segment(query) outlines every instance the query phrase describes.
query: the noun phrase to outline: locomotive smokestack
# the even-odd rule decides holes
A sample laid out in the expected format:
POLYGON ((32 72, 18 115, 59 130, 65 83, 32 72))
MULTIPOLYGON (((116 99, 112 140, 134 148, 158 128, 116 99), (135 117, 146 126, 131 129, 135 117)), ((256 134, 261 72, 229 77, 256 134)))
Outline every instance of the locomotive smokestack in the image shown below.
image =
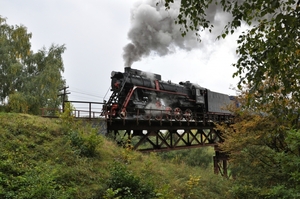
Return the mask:
MULTIPOLYGON (((124 51, 123 56, 125 64, 125 67, 130 67, 135 62, 140 60, 144 57, 148 56, 152 53, 162 56, 174 53, 176 48, 187 50, 200 47, 200 43, 196 40, 194 31, 187 32, 186 36, 182 37, 179 24, 175 24, 179 11, 181 0, 175 0, 170 9, 166 11, 164 5, 163 1, 149 0, 142 0, 134 5, 133 9, 131 11, 131 27, 128 33, 128 38, 132 41, 123 48, 124 51)), ((222 11, 221 7, 212 3, 206 12, 207 19, 213 24, 215 28, 223 28, 227 22, 226 18, 231 17, 221 12, 222 11)), ((215 34, 209 34, 209 37, 213 37, 215 41, 216 36, 222 32, 217 30, 215 34)))

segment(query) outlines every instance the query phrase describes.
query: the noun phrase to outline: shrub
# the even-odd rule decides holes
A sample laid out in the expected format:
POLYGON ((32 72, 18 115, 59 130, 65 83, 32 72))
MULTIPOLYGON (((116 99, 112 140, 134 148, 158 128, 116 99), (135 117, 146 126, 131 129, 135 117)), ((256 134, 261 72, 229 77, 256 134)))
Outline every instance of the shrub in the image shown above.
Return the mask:
MULTIPOLYGON (((141 198, 146 199, 150 199, 155 197, 154 187, 151 184, 142 182, 140 178, 133 175, 126 167, 126 165, 124 165, 118 162, 115 162, 110 171, 111 176, 108 181, 108 189, 107 194, 113 192, 114 198, 120 197, 123 199, 139 199, 141 198)), ((108 198, 108 196, 105 197, 108 198)))
POLYGON ((78 154, 79 155, 87 157, 92 157, 96 155, 96 149, 98 145, 102 142, 102 137, 97 135, 97 133, 95 130, 95 129, 90 128, 90 132, 89 133, 85 132, 82 132, 79 130, 71 132, 68 136, 71 142, 72 148, 73 146, 75 150, 78 154))
POLYGON ((83 123, 79 121, 75 121, 72 113, 74 110, 73 106, 69 103, 66 103, 65 107, 65 111, 58 116, 61 120, 62 126, 67 136, 71 143, 71 145, 74 149, 77 154, 83 156, 88 157, 92 157, 96 155, 96 149, 100 144, 103 140, 103 138, 102 137, 97 135, 97 129, 88 124, 89 123, 83 124, 83 123))

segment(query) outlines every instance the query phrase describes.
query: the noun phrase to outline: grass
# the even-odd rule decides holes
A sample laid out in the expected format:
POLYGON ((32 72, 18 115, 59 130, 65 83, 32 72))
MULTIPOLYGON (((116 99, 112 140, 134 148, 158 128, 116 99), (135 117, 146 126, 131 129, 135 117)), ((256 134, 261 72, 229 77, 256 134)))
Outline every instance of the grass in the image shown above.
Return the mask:
MULTIPOLYGON (((183 163, 172 163, 164 160, 155 153, 145 154, 119 147, 113 142, 100 135, 93 138, 93 128, 79 125, 65 125, 61 119, 49 119, 25 114, 5 113, 0 113, 0 198, 98 198, 137 198, 139 194, 148 194, 149 198, 171 199, 176 198, 230 198, 229 186, 231 182, 213 173, 213 168, 190 167, 183 163), (119 187, 122 180, 128 184, 130 180, 136 182, 130 187, 119 187), (92 153, 82 153, 87 151, 92 153)), ((144 195, 143 198, 148 198, 144 195)))

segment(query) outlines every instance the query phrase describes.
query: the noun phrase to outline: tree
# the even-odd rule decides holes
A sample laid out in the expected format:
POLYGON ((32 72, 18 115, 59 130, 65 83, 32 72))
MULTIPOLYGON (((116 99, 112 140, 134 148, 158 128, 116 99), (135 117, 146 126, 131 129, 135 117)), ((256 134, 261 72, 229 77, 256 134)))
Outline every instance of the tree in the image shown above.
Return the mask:
MULTIPOLYGON (((229 153, 232 171, 236 177, 235 186, 231 189, 237 198, 299 198, 299 172, 300 154, 299 137, 300 69, 299 65, 300 57, 300 47, 299 42, 300 22, 299 17, 300 9, 299 5, 300 1, 290 0, 234 0, 230 1, 224 0, 181 0, 181 5, 176 23, 181 24, 183 37, 189 31, 195 31, 201 42, 201 36, 200 32, 206 30, 212 31, 216 28, 210 12, 212 8, 227 15, 228 22, 216 38, 226 38, 227 35, 232 34, 241 26, 245 26, 247 30, 240 34, 236 51, 238 56, 237 62, 232 65, 238 69, 233 75, 240 78, 238 87, 242 93, 239 100, 242 105, 239 109, 231 109, 235 115, 235 123, 230 126, 225 125, 219 127, 224 133, 225 142, 221 145, 222 150, 229 153)), ((165 5, 167 9, 175 0, 165 0, 165 5)))
MULTIPOLYGON (((221 150, 226 151, 230 155, 229 163, 231 172, 235 178, 234 184, 232 191, 236 198, 299 198, 299 184, 300 170, 299 166, 300 160, 300 131, 292 129, 293 121, 284 119, 275 115, 258 112, 262 109, 268 110, 274 108, 268 104, 260 104, 265 108, 258 108, 248 109, 231 107, 231 111, 235 113, 235 122, 231 125, 220 125, 219 128, 223 134, 225 141, 220 146, 221 150)), ((247 101, 248 91, 241 95, 240 102, 247 101)))
POLYGON ((63 65, 62 54, 65 50, 65 46, 52 45, 48 50, 44 47, 36 53, 32 52, 30 43, 31 33, 27 33, 26 27, 22 26, 10 26, 6 23, 5 19, 0 17, 0 24, 1 28, 0 35, 0 72, 1 78, 0 99, 2 102, 7 101, 9 110, 16 112, 22 112, 36 114, 40 114, 40 108, 46 107, 53 108, 57 108, 61 103, 57 94, 60 89, 65 86, 65 81, 62 77, 62 73, 64 69, 63 65))
MULTIPOLYGON (((300 85, 299 79, 300 79, 299 63, 300 57, 299 34, 300 26, 299 14, 300 10, 299 3, 294 0, 234 0, 230 1, 222 0, 181 0, 181 5, 178 17, 176 23, 182 24, 182 32, 184 36, 187 31, 196 31, 197 36, 201 39, 199 32, 207 29, 211 32, 215 27, 210 13, 213 7, 215 12, 222 12, 228 15, 227 19, 229 19, 228 23, 219 34, 218 38, 222 37, 224 38, 228 35, 233 33, 244 24, 249 28, 239 36, 237 52, 238 56, 238 61, 234 65, 238 70, 232 75, 240 78, 238 86, 240 88, 245 85, 262 94, 277 92, 279 88, 284 96, 292 96, 298 103, 300 99, 299 89, 300 85), (277 84, 269 87, 266 89, 261 86, 265 80, 266 76, 276 80, 277 84), (278 85, 282 85, 280 89, 278 85)), ((262 100, 266 103, 272 102, 272 98, 268 98, 267 95, 261 95, 262 100)), ((165 0, 165 7, 168 9, 175 0, 165 0)))
POLYGON ((29 112, 36 114, 40 114, 40 108, 46 107, 47 108, 56 108, 61 104, 61 100, 58 97, 58 90, 65 86, 65 79, 64 81, 61 74, 64 70, 62 56, 61 56, 66 47, 62 46, 53 45, 47 50, 44 48, 40 50, 36 53, 31 56, 26 60, 27 62, 26 73, 27 75, 24 81, 24 86, 21 92, 27 96, 29 107, 29 112))
POLYGON ((31 33, 27 33, 26 27, 22 26, 17 26, 13 27, 6 24, 6 20, 0 16, 0 100, 3 102, 9 94, 10 94, 14 91, 19 89, 21 85, 23 68, 22 63, 30 54, 30 47, 31 47, 30 43, 31 33))

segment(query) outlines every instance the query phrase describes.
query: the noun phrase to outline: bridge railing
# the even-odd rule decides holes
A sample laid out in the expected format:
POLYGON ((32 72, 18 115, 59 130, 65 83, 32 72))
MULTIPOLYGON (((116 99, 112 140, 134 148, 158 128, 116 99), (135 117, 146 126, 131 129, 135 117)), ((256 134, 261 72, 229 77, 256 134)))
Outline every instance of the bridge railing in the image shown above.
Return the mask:
MULTIPOLYGON (((103 103, 99 102, 76 101, 65 101, 72 104, 74 108, 71 113, 75 118, 90 119, 103 118, 103 116, 101 116, 102 111, 102 107, 103 103)), ((64 111, 63 108, 58 108, 60 109, 54 108, 42 108, 41 111, 41 116, 44 117, 54 118, 58 117, 58 115, 64 111)))
MULTIPOLYGON (((73 110, 70 114, 76 118, 83 118, 90 119, 103 118, 100 111, 96 111, 80 110, 73 110)), ((63 112, 62 109, 46 108, 42 108, 41 111, 41 116, 43 117, 56 118, 63 112)))

